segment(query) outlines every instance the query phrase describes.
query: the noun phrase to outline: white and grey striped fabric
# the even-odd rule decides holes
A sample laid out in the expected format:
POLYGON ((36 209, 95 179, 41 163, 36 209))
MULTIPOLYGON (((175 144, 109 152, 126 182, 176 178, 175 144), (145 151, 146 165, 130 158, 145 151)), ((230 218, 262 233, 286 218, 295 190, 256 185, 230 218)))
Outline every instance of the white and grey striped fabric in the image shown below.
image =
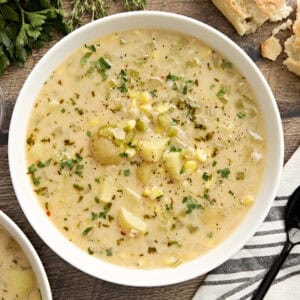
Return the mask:
MULTIPOLYGON (((257 287, 276 257, 280 252, 286 239, 284 227, 284 212, 288 197, 297 187, 300 183, 300 146, 286 165, 285 165, 279 189, 273 205, 266 219, 257 232, 237 254, 218 268, 214 270, 207 276, 192 300, 239 300, 250 299, 254 291, 257 287)), ((267 294, 264 300, 300 300, 300 245, 297 245, 292 251, 280 271, 267 294)))

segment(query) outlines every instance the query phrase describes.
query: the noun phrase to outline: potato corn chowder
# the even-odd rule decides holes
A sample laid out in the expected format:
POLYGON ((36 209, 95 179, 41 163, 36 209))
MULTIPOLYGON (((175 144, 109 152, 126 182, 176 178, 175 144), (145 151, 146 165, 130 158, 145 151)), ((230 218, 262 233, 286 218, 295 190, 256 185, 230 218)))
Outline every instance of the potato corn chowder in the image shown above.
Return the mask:
POLYGON ((51 75, 41 89, 31 113, 26 144, 28 163, 28 174, 31 178, 34 190, 47 215, 69 240, 91 255, 122 266, 141 268, 175 267, 184 262, 198 257, 225 239, 241 222, 254 201, 259 189, 264 169, 266 146, 263 120, 255 98, 247 82, 231 63, 197 39, 174 32, 154 30, 131 30, 110 35, 83 46, 67 58, 51 75))
POLYGON ((13 300, 17 299, 32 300, 40 300, 41 298, 40 293, 34 273, 24 253, 20 247, 15 240, 11 237, 7 231, 0 226, 0 300, 13 300))

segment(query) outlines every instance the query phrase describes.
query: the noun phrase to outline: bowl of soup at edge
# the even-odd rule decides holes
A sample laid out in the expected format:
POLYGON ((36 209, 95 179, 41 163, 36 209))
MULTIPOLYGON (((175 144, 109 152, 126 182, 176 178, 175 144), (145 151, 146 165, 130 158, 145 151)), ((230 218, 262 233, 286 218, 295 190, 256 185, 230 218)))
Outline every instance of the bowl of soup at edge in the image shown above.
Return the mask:
POLYGON ((133 12, 111 16, 84 26, 65 37, 47 52, 28 77, 18 97, 11 121, 9 141, 9 163, 12 180, 19 202, 27 218, 35 230, 50 248, 70 264, 95 277, 116 283, 135 286, 158 286, 181 282, 206 273, 224 262, 240 249, 255 232, 265 217, 272 203, 280 177, 283 159, 283 133, 278 109, 270 88, 258 68, 238 46, 220 32, 205 24, 180 15, 158 12, 133 12), (249 162, 240 160, 241 149, 231 152, 231 138, 237 148, 245 139, 262 146, 263 151, 250 151, 252 161, 263 160, 264 167, 248 169, 258 173, 259 181, 254 181, 256 176, 249 171, 255 195, 240 194, 247 185, 241 183, 244 179, 243 165, 249 162), (219 237, 218 224, 209 225, 216 215, 224 217, 231 207, 237 213, 244 205, 249 205, 246 212, 237 224, 229 224, 227 235, 219 237), (56 151, 57 158, 41 156, 45 151, 30 152, 35 143, 51 144, 57 136, 62 147, 56 151), (77 118, 78 124, 68 123, 72 131, 63 134, 68 115, 77 118), (62 85, 61 90, 72 91, 74 95, 63 97, 52 87, 62 85), (248 92, 240 102, 239 91, 245 87, 248 92), (155 184, 147 184, 148 175, 154 175, 155 184), (201 193, 196 189, 192 190, 193 182, 201 184, 201 193), (199 234, 199 244, 195 244, 192 234, 199 234), (217 69, 223 81, 211 75, 217 69), (98 111, 91 106, 97 98, 99 102, 98 111), (231 204, 224 210, 223 197, 231 204), (73 216, 76 211, 82 211, 81 219, 73 216), (61 193, 51 202, 52 193, 61 193), (166 225, 157 222, 166 216, 166 225), (134 68, 125 63, 131 58, 134 68), (84 98, 76 88, 77 84, 83 92, 84 98), (232 77, 237 81, 227 86, 232 77), (54 173, 64 180, 51 177, 54 173), (195 143, 188 144, 192 135, 195 143), (73 65, 76 60, 79 73, 73 65), (173 196, 175 189, 180 197, 173 196), (106 86, 110 93, 104 95, 106 86), (44 186, 44 178, 50 181, 44 186), (144 170, 138 175, 141 165, 144 170), (62 207, 67 209, 62 216, 62 207), (73 82, 66 79, 73 76, 73 82), (188 253, 189 244, 192 251, 188 253))
POLYGON ((50 287, 46 273, 38 255, 28 239, 21 230, 7 215, 0 211, 0 235, 1 243, 0 247, 2 247, 0 254, 1 267, 0 284, 0 294, 4 300, 7 296, 10 299, 17 297, 35 300, 44 299, 51 300, 52 296, 50 287))

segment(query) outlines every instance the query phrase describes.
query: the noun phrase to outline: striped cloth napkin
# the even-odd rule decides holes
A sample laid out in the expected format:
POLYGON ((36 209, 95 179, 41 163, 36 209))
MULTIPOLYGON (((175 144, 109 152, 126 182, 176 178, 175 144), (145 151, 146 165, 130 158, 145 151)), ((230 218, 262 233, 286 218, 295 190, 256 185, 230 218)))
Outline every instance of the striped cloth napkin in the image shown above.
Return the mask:
MULTIPOLYGON (((239 300, 250 299, 252 294, 259 284, 276 257, 281 251, 286 238, 284 227, 284 213, 286 204, 288 198, 300 183, 300 146, 285 166, 279 188, 273 205, 266 219, 257 232, 239 252, 218 268, 209 273, 194 296, 193 300, 239 300)), ((300 300, 300 245, 296 245, 285 262, 264 299, 265 300, 300 300)))

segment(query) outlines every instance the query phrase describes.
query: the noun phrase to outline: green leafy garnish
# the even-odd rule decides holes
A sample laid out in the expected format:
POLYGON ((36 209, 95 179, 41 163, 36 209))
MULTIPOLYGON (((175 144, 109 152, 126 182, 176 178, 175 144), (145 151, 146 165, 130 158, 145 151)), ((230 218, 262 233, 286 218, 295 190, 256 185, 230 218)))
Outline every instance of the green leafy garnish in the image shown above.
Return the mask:
POLYGON ((122 93, 124 93, 128 92, 128 89, 126 85, 128 81, 128 79, 126 71, 123 69, 122 69, 119 74, 119 76, 121 83, 119 88, 122 93))
POLYGON ((182 149, 173 145, 171 146, 170 147, 170 152, 181 152, 182 150, 182 149))
POLYGON ((228 90, 229 89, 225 86, 223 86, 218 92, 216 95, 218 98, 223 98, 227 92, 228 90))
POLYGON ((148 253, 151 254, 158 252, 156 251, 158 250, 154 247, 148 247, 148 253))
MULTIPOLYGON (((112 204, 112 202, 111 204, 110 202, 105 204, 102 211, 98 213, 91 212, 91 216, 92 220, 93 221, 99 218, 101 218, 106 219, 111 208, 112 204)), ((96 197, 94 199, 97 204, 99 200, 99 199, 100 198, 96 197)))
POLYGON ((82 235, 86 236, 93 228, 94 227, 87 227, 82 233, 82 235))
POLYGON ((174 75, 173 76, 170 72, 166 77, 166 81, 176 81, 180 79, 181 77, 174 75))
POLYGON ((187 214, 191 214, 193 210, 202 208, 202 206, 195 200, 190 196, 188 196, 183 198, 182 203, 186 204, 186 209, 185 213, 187 214))
POLYGON ((223 168, 225 169, 220 169, 216 171, 218 172, 216 173, 221 174, 222 177, 224 178, 228 178, 228 177, 230 173, 230 172, 229 168, 223 168))
POLYGON ((125 169, 123 172, 124 176, 128 177, 129 175, 130 177, 130 170, 129 169, 125 169))
POLYGON ((154 98, 158 96, 157 94, 157 90, 155 89, 156 90, 152 90, 149 92, 152 97, 154 98))
POLYGON ((171 241, 168 241, 167 246, 168 244, 168 248, 169 247, 174 245, 178 247, 182 247, 182 244, 175 240, 171 241))
POLYGON ((113 255, 112 248, 108 248, 110 249, 106 249, 106 256, 112 256, 113 255))
POLYGON ((245 117, 246 115, 247 114, 243 112, 239 112, 235 115, 237 115, 237 117, 241 119, 245 117))
POLYGON ((202 178, 204 181, 208 181, 211 177, 211 175, 210 175, 206 172, 204 172, 202 176, 202 178))

